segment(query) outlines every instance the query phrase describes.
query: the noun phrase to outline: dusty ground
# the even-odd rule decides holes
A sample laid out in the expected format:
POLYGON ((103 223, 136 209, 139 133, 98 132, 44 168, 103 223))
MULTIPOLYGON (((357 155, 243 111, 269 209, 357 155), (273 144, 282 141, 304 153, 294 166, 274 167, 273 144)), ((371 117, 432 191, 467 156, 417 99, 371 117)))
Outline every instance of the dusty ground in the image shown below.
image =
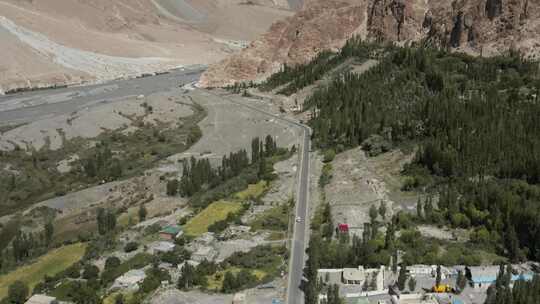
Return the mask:
POLYGON ((353 228, 352 233, 361 233, 364 223, 369 222, 369 208, 374 205, 378 207, 383 200, 388 209, 386 218, 390 218, 394 212, 404 208, 414 209, 416 202, 416 196, 399 190, 401 186, 401 177, 399 173, 402 165, 408 161, 409 157, 398 151, 391 152, 369 159, 359 147, 338 154, 332 163, 333 169, 333 177, 330 183, 325 188, 326 197, 332 208, 333 223, 347 223, 353 228))
POLYGON ((297 128, 293 128, 286 124, 274 119, 270 119, 265 115, 243 107, 236 104, 232 104, 226 100, 207 91, 201 90, 194 90, 189 95, 192 101, 199 104, 207 109, 207 117, 199 124, 203 133, 203 137, 186 152, 171 156, 168 160, 161 165, 159 169, 166 172, 181 170, 181 165, 178 160, 193 156, 197 157, 204 155, 204 157, 220 161, 223 155, 243 149, 247 149, 249 155, 251 140, 256 137, 262 138, 269 134, 273 136, 277 141, 278 146, 283 147, 290 147, 298 143, 297 128))
POLYGON ((190 116, 193 112, 190 106, 191 101, 185 97, 175 97, 168 93, 158 93, 151 96, 142 98, 130 98, 117 102, 80 110, 69 114, 65 114, 35 121, 1 134, 0 139, 0 150, 12 150, 17 146, 25 150, 38 150, 46 146, 51 150, 59 150, 63 145, 64 141, 76 138, 93 138, 108 130, 127 129, 129 133, 134 131, 139 127, 136 125, 138 117, 144 117, 142 122, 155 126, 158 122, 169 124, 173 127, 177 125, 178 118, 190 116), (147 113, 149 108, 153 108, 151 113, 147 113))
POLYGON ((0 93, 18 87, 34 87, 111 79, 167 69, 181 65, 213 63, 223 58, 233 51, 242 47, 262 33, 275 21, 293 14, 287 8, 269 1, 262 1, 257 5, 245 5, 239 0, 183 0, 179 1, 159 0, 148 1, 130 0, 111 1, 103 0, 79 1, 69 0, 28 1, 1 0, 0 5, 0 45, 7 55, 0 58, 0 93))
MULTIPOLYGON (((232 303, 233 295, 216 294, 214 295, 195 291, 183 292, 176 289, 160 290, 149 302, 153 304, 215 304, 232 303)), ((263 304, 272 303, 272 299, 284 299, 279 295, 283 293, 285 282, 282 280, 278 280, 272 283, 278 286, 278 288, 272 289, 253 289, 245 291, 246 297, 246 303, 253 304, 263 304)))

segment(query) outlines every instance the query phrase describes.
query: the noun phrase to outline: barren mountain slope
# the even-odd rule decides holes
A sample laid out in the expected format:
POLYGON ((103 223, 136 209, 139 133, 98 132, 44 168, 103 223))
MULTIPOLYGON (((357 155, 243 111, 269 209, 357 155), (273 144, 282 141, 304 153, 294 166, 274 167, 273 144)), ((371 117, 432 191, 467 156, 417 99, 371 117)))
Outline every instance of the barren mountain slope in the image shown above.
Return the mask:
POLYGON ((0 57, 0 93, 11 89, 77 82, 109 79, 166 69, 181 65, 196 64, 206 64, 218 61, 247 41, 254 39, 266 30, 274 21, 292 14, 284 5, 275 5, 273 1, 260 0, 249 6, 241 0, 93 0, 86 1, 70 0, 48 0, 42 1, 20 0, 0 0, 0 49, 5 56, 0 57))
POLYGON ((222 86, 236 82, 263 79, 280 68, 283 63, 294 64, 306 62, 322 50, 339 48, 351 35, 358 35, 363 38, 404 42, 415 41, 426 38, 430 43, 476 54, 491 55, 503 52, 511 48, 517 49, 528 55, 535 56, 540 52, 540 2, 531 0, 456 0, 452 1, 442 0, 309 0, 304 5, 304 9, 292 17, 273 25, 270 30, 247 48, 210 67, 202 77, 200 84, 205 87, 222 86))

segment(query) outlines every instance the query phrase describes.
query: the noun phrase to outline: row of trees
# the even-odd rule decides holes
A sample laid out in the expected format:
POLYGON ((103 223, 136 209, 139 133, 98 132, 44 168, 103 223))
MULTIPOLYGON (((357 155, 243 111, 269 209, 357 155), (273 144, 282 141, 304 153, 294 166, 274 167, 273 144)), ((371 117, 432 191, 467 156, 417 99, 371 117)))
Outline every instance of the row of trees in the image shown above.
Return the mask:
POLYGON ((213 189, 221 185, 230 180, 239 176, 249 168, 257 168, 257 179, 265 179, 267 172, 267 158, 271 157, 277 154, 281 151, 277 146, 275 139, 269 135, 263 140, 257 137, 253 139, 251 143, 251 160, 245 149, 226 155, 222 158, 221 165, 215 169, 208 158, 197 159, 193 157, 188 161, 184 162, 183 171, 180 181, 174 179, 167 182, 167 193, 170 195, 175 195, 179 192, 181 196, 191 197, 206 190, 213 189))
POLYGON ((540 296, 540 276, 535 276, 532 281, 518 280, 513 283, 513 288, 511 279, 512 275, 512 269, 511 265, 505 266, 502 264, 495 284, 489 287, 485 304, 532 304, 537 303, 540 296))

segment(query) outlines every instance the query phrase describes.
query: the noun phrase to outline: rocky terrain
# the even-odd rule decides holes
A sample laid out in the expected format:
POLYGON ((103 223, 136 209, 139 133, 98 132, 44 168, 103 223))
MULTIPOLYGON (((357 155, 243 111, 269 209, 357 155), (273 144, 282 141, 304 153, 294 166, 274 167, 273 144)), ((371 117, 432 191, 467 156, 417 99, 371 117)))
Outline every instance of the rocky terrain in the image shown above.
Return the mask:
POLYGON ((183 0, 179 1, 161 0, 121 0, 117 1, 97 0, 84 1, 62 0, 33 1, 28 0, 0 0, 0 48, 4 56, 0 59, 0 94, 18 89, 101 81, 140 75, 192 64, 209 64, 224 58, 233 51, 241 48, 264 32, 274 21, 291 15, 287 1, 260 0, 247 2, 242 0, 183 0))
POLYGON ((294 16, 282 21, 274 23, 268 32, 259 39, 251 43, 249 47, 210 67, 201 79, 200 86, 207 87, 225 86, 235 82, 263 79, 279 69, 283 63, 292 65, 308 61, 322 50, 340 48, 350 36, 357 35, 365 39, 392 41, 403 43, 425 39, 431 44, 477 55, 488 56, 504 52, 512 48, 520 51, 529 56, 538 56, 540 48, 540 2, 530 0, 456 0, 452 1, 440 0, 313 0, 305 3, 304 8, 294 16))

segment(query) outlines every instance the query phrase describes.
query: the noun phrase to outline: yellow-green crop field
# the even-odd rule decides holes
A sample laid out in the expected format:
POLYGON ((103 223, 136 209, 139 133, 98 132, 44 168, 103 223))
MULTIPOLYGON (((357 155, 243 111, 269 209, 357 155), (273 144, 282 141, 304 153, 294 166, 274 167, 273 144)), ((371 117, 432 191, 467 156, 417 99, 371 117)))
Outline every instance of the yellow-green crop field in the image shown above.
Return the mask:
POLYGON ((31 289, 47 275, 52 276, 66 269, 81 259, 85 252, 86 244, 81 243, 65 246, 54 250, 39 258, 33 263, 19 268, 5 275, 0 276, 0 298, 4 298, 7 294, 8 287, 14 282, 18 280, 25 282, 31 289))
POLYGON ((192 236, 198 236, 208 231, 208 227, 213 224, 219 221, 226 219, 229 213, 233 213, 238 211, 242 208, 242 204, 238 202, 232 202, 220 200, 211 204, 198 214, 190 220, 187 223, 184 227, 184 231, 187 235, 192 236))

